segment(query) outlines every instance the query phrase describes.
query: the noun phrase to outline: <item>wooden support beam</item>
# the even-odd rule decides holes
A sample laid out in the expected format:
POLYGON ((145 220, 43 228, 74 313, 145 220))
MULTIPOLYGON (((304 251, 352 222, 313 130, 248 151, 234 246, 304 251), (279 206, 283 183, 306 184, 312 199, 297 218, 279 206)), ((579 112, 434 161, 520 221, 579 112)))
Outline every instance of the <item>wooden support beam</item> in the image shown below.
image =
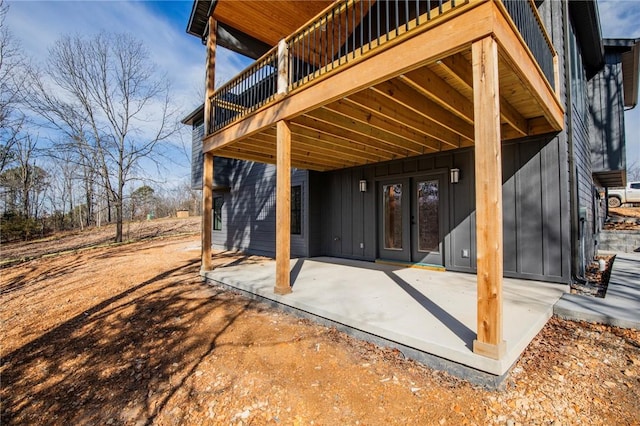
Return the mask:
MULTIPOLYGON (((427 98, 418 94, 414 89, 398 79, 396 79, 375 85, 372 89, 377 92, 427 118, 454 132, 466 140, 473 141, 473 126, 457 116, 452 114, 444 108, 427 98)), ((458 148, 460 144, 452 144, 458 148)))
POLYGON ((397 148, 399 153, 404 156, 411 155, 417 155, 434 151, 402 138, 402 137, 355 120, 348 116, 325 108, 318 108, 320 109, 308 112, 307 116, 317 119, 326 123, 331 123, 336 127, 358 134, 364 137, 374 139, 393 148, 397 148))
POLYGON ((374 153, 371 153, 362 149, 363 147, 351 141, 340 139, 331 135, 313 129, 309 129, 298 125, 292 122, 290 126, 292 130, 294 140, 298 143, 302 143, 313 144, 318 147, 336 152, 344 154, 346 159, 353 159, 360 162, 370 163, 381 162, 387 158, 374 153))
MULTIPOLYGON (((350 167, 357 165, 357 163, 341 158, 339 152, 333 152, 330 154, 324 154, 316 150, 313 146, 310 149, 301 147, 299 143, 295 142, 292 146, 291 155, 291 160, 292 164, 298 161, 317 164, 322 167, 336 169, 350 167)), ((268 141, 269 136, 258 134, 244 140, 234 145, 235 147, 246 150, 250 152, 260 153, 276 157, 276 140, 268 141)))
POLYGON ((202 212, 201 247, 201 271, 212 271, 212 253, 211 249, 212 243, 213 217, 213 192, 214 170, 214 156, 210 153, 204 153, 203 166, 203 183, 202 198, 203 196, 202 206, 203 212, 202 212))
POLYGON ((473 343, 473 352, 498 360, 504 355, 506 347, 502 334, 503 328, 502 299, 503 267, 502 186, 500 120, 499 76, 498 69, 498 45, 492 37, 486 37, 472 44, 472 61, 474 96, 475 140, 476 216, 477 271, 477 338, 473 343))
POLYGON ((499 7, 494 9, 494 37, 498 41, 502 57, 510 67, 522 81, 526 81, 531 90, 534 99, 539 105, 545 116, 555 130, 560 132, 564 127, 564 108, 559 98, 560 94, 555 92, 556 88, 552 87, 545 77, 540 67, 530 51, 523 42, 518 32, 513 30, 512 23, 505 18, 506 11, 501 3, 496 3, 499 7))
POLYGON ((213 115, 213 111, 211 105, 211 98, 215 91, 215 60, 216 48, 217 26, 217 22, 211 15, 208 19, 208 34, 206 46, 206 67, 205 88, 204 111, 204 137, 211 133, 213 115))
POLYGON ((401 77, 405 82, 443 107, 452 113, 467 121, 469 124, 473 124, 473 106, 469 99, 453 88, 428 67, 424 67, 417 70, 412 71, 401 77))
POLYGON ((432 138, 417 133, 405 126, 398 125, 393 121, 384 118, 370 112, 356 104, 350 103, 343 100, 339 100, 325 106, 324 109, 332 111, 345 117, 351 121, 357 126, 359 124, 367 127, 371 127, 374 132, 382 137, 386 141, 392 144, 409 150, 419 154, 424 153, 426 148, 431 152, 437 152, 440 148, 440 143, 432 138))
MULTIPOLYGON (((473 88, 473 76, 470 64, 461 54, 457 54, 450 57, 442 59, 438 64, 460 82, 464 84, 471 89, 473 88)), ((520 136, 524 136, 528 135, 528 125, 527 121, 504 97, 500 97, 500 110, 501 118, 513 128, 520 136)))
MULTIPOLYGON (((292 164, 296 154, 308 157, 313 160, 328 160, 327 164, 334 162, 341 165, 341 167, 349 167, 369 162, 364 157, 354 154, 347 150, 342 150, 335 147, 329 147, 325 144, 316 140, 297 134, 290 122, 290 126, 292 133, 292 164)), ((256 142, 273 146, 275 151, 276 141, 276 136, 264 132, 246 139, 247 141, 256 142)))
MULTIPOLYGON (((418 114, 414 111, 395 101, 373 90, 366 90, 352 95, 344 100, 356 104, 374 114, 395 122, 399 125, 409 128, 416 132, 426 135, 443 143, 455 146, 463 145, 461 136, 427 117, 418 114)), ((466 140, 471 143, 473 140, 466 140)), ((443 148, 441 143, 439 148, 443 148)))
POLYGON ((276 176, 276 280, 274 292, 282 295, 291 293, 290 276, 290 231, 291 213, 290 209, 291 203, 291 131, 288 122, 281 120, 277 122, 277 153, 276 176))
POLYGON ((289 80, 290 75, 289 54, 289 50, 286 41, 283 39, 279 41, 277 49, 277 62, 278 66, 277 81, 277 95, 284 96, 289 90, 290 81, 289 80))
MULTIPOLYGON (((323 129, 330 129, 332 135, 345 137, 364 146, 367 152, 378 152, 382 156, 387 156, 389 159, 402 158, 410 155, 408 150, 400 148, 356 131, 352 130, 349 126, 345 127, 341 126, 336 123, 332 123, 326 113, 323 114, 320 109, 304 116, 296 117, 295 123, 299 124, 308 128, 323 129)), ((341 124, 345 124, 344 119, 341 124)))

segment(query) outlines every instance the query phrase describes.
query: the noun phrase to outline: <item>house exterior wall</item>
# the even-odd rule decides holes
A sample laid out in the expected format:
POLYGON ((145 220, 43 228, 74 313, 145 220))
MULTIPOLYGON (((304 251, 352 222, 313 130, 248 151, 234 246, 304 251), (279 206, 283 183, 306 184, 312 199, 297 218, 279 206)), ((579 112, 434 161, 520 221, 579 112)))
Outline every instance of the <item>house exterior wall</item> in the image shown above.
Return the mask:
MULTIPOLYGON (((378 256, 376 249, 377 209, 377 182, 391 178, 400 178, 424 173, 443 172, 448 175, 448 171, 452 166, 461 169, 461 178, 458 184, 448 183, 448 226, 445 230, 445 267, 450 271, 476 272, 475 223, 475 189, 473 148, 454 152, 436 154, 319 174, 320 187, 310 189, 319 192, 325 214, 310 217, 311 222, 318 221, 322 235, 321 254, 354 259, 375 260, 378 256), (369 187, 366 193, 359 192, 358 184, 361 179, 367 180, 369 187), (469 250, 469 256, 463 257, 463 250, 469 250)), ((503 144, 503 165, 504 268, 506 276, 555 282, 568 282, 570 275, 568 256, 567 217, 564 200, 563 186, 559 178, 561 146, 556 138, 539 138, 532 140, 503 144)))
POLYGON ((200 121, 201 122, 195 122, 192 126, 192 140, 191 163, 191 188, 195 190, 201 190, 203 185, 203 161, 202 142, 204 135, 204 122, 200 121))
MULTIPOLYGON (((213 248, 220 250, 237 250, 253 254, 275 256, 276 208, 276 169, 274 165, 215 157, 214 162, 214 204, 216 198, 222 197, 222 221, 220 230, 213 230, 212 240, 213 248)), ((309 190, 308 181, 308 171, 292 169, 291 186, 301 186, 302 194, 302 223, 300 235, 291 235, 291 255, 295 257, 308 257, 309 228, 308 213, 309 208, 308 197, 309 190)))
POLYGON ((594 172, 621 170, 625 168, 624 154, 625 146, 624 119, 624 109, 622 73, 621 52, 607 52, 605 56, 605 64, 603 69, 588 82, 587 87, 590 106, 589 134, 591 139, 591 159, 594 172))
POLYGON ((599 232, 598 219, 600 215, 599 204, 596 198, 597 189, 594 183, 591 150, 589 103, 587 86, 588 84, 579 43, 575 35, 573 21, 570 25, 569 39, 570 81, 566 83, 571 87, 571 102, 569 106, 571 119, 570 136, 573 147, 573 163, 575 168, 576 180, 573 184, 577 187, 577 206, 573 207, 579 213, 579 223, 578 227, 579 233, 578 250, 581 261, 582 267, 596 255, 597 232, 599 232))
MULTIPOLYGON (((504 267, 506 276, 566 283, 572 280, 572 246, 583 265, 594 256, 604 208, 597 195, 592 172, 617 162, 616 155, 608 145, 606 155, 593 157, 594 151, 605 151, 604 141, 614 138, 614 150, 624 146, 623 123, 615 121, 607 127, 598 126, 597 122, 607 120, 605 112, 608 104, 621 102, 621 74, 613 58, 604 72, 604 82, 587 80, 579 49, 563 2, 544 1, 539 3, 539 11, 558 54, 559 78, 559 96, 567 111, 564 131, 546 136, 503 143, 503 195, 504 267), (578 218, 578 235, 571 237, 572 213, 578 218), (572 190, 577 194, 575 206, 570 203, 572 190), (616 87, 619 93, 612 97, 610 92, 616 87), (570 49, 565 53, 565 37, 570 49), (590 110, 589 99, 594 99, 590 110)), ((302 236, 292 236, 292 256, 315 256, 324 255, 367 260, 377 259, 377 215, 376 182, 386 179, 434 171, 448 171, 452 166, 463 170, 459 184, 448 184, 448 209, 444 264, 449 271, 476 272, 474 155, 472 148, 454 151, 323 173, 302 171, 293 171, 292 185, 301 184, 303 189, 303 219, 302 236), (367 192, 360 192, 357 184, 363 179, 371 186, 367 192), (462 256, 463 250, 469 250, 469 256, 462 256)), ((213 195, 223 197, 222 231, 214 231, 213 244, 217 249, 235 249, 272 256, 275 250, 275 166, 249 162, 215 158, 215 185, 229 188, 213 195)), ((194 126, 192 181, 193 188, 201 188, 202 164, 201 142, 202 127, 194 126)))

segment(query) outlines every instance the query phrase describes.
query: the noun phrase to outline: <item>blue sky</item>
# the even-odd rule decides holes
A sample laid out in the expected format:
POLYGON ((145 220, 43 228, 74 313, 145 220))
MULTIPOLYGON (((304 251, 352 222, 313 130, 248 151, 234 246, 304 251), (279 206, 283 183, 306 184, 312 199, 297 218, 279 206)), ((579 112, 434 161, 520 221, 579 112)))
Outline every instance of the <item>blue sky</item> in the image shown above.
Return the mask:
MULTIPOLYGON (((201 102, 204 66, 204 48, 198 38, 188 35, 185 31, 192 4, 192 0, 178 1, 10 1, 7 22, 15 37, 19 40, 27 54, 37 62, 45 59, 49 46, 63 34, 92 34, 102 30, 114 32, 129 32, 144 42, 151 54, 151 58, 159 68, 171 81, 175 103, 183 110, 185 115, 201 102)), ((640 0, 599 0, 599 5, 603 36, 609 38, 640 38, 640 0)), ((627 163, 640 162, 640 106, 626 113, 627 139, 627 163)), ((223 49, 218 49, 216 80, 225 81, 248 65, 248 60, 223 49)), ((186 178, 189 173, 188 159, 176 156, 176 163, 169 180, 175 181, 186 178)), ((182 143, 190 143, 188 131, 182 135, 182 143)))

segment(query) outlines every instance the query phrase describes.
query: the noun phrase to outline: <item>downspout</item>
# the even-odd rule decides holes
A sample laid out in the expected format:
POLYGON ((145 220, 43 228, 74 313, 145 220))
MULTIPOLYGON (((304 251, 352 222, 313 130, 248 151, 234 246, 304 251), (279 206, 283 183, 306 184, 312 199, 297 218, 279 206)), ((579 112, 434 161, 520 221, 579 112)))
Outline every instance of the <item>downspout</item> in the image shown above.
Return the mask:
POLYGON ((573 115, 571 77, 571 63, 569 41, 570 32, 569 5, 569 0, 563 1, 564 9, 564 61, 565 87, 567 110, 567 124, 566 135, 568 144, 569 166, 570 212, 571 266, 571 281, 583 284, 588 283, 583 274, 583 266, 580 261, 584 256, 584 250, 581 235, 585 224, 580 218, 579 211, 578 190, 577 186, 578 180, 576 167, 574 159, 573 124, 573 115))

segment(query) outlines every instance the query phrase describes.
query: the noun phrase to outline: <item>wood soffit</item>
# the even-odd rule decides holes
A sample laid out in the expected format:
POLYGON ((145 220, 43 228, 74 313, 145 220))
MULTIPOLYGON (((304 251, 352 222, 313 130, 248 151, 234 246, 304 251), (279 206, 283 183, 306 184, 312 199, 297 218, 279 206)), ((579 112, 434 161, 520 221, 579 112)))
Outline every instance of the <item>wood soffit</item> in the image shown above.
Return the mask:
POLYGON ((275 46, 282 39, 290 35, 323 10, 334 2, 330 0, 318 1, 319 0, 298 1, 279 0, 275 1, 259 1, 218 0, 213 13, 214 19, 271 46, 275 46))

